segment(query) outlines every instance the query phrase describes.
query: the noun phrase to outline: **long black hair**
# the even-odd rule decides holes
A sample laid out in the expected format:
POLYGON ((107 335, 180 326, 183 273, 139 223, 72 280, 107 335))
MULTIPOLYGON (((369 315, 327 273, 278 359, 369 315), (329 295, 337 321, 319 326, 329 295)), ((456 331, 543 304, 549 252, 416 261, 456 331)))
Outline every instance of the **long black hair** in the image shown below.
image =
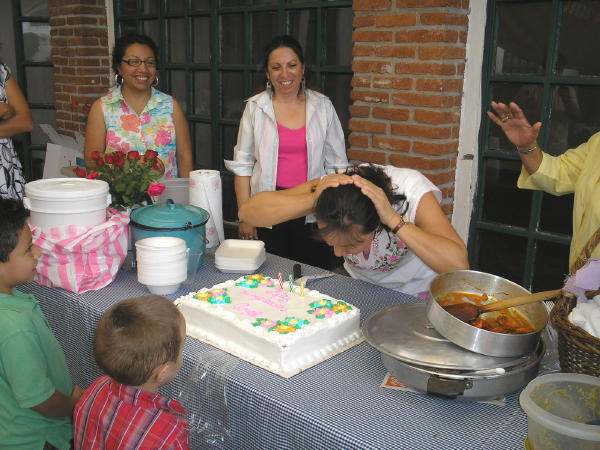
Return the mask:
MULTIPOLYGON (((383 226, 372 200, 362 193, 360 188, 353 184, 349 184, 331 188, 325 189, 318 198, 315 208, 315 214, 318 221, 325 226, 319 229, 321 237, 336 232, 342 232, 351 236, 357 232, 361 234, 371 233, 383 226), (357 230, 355 226, 361 227, 357 230)), ((383 168, 371 165, 353 166, 347 170, 346 175, 358 175, 382 189, 392 205, 398 205, 401 215, 405 213, 408 207, 408 202, 405 195, 394 193, 394 187, 389 176, 385 172, 383 168)))

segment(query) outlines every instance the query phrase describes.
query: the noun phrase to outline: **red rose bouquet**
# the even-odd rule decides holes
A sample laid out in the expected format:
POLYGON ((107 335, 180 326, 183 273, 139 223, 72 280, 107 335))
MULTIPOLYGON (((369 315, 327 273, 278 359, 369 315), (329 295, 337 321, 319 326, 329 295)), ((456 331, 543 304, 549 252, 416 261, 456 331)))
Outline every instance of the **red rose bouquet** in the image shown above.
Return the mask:
POLYGON ((92 157, 96 164, 96 169, 87 169, 78 167, 73 170, 78 177, 92 179, 99 179, 105 181, 109 184, 110 193, 112 197, 112 206, 119 210, 124 210, 139 205, 152 203, 151 197, 160 195, 166 187, 158 182, 164 171, 164 166, 158 156, 158 152, 148 149, 144 155, 140 155, 138 151, 130 151, 126 154, 122 152, 115 152, 108 154, 102 154, 96 151, 92 152, 92 157))

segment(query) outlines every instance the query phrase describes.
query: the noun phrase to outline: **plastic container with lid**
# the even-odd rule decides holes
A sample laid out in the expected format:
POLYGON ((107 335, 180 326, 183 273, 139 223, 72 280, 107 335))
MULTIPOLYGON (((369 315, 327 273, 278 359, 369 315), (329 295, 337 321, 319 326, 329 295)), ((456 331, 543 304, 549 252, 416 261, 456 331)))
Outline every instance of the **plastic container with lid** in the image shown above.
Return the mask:
POLYGON ((528 418, 528 446, 534 450, 571 449, 591 450, 600 448, 600 387, 600 378, 582 374, 564 373, 553 373, 536 378, 530 382, 520 395, 520 403, 528 418))
POLYGON ((79 225, 93 227, 106 221, 106 210, 111 202, 108 185, 105 181, 80 178, 52 178, 33 181, 25 184, 25 197, 23 201, 25 207, 31 211, 31 222, 44 230, 54 227, 73 225, 79 225))
POLYGON ((203 263, 206 245, 205 240, 205 225, 209 218, 209 213, 203 209, 192 205, 178 205, 169 200, 163 205, 149 205, 134 209, 131 214, 131 225, 133 242, 150 237, 163 236, 168 236, 180 238, 186 241, 186 245, 189 250, 188 275, 193 275, 203 263))
POLYGON ((221 272, 232 273, 251 273, 260 267, 266 258, 264 241, 254 240, 226 239, 221 244, 215 253, 215 265, 221 272))

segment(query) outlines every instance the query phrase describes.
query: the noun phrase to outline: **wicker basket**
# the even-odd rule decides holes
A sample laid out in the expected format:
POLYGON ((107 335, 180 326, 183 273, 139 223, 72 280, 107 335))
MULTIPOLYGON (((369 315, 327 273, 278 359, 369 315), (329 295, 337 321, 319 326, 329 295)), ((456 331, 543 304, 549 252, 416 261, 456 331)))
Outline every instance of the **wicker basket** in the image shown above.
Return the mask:
POLYGON ((550 314, 551 321, 558 334, 558 342, 559 360, 561 368, 564 372, 579 373, 595 376, 600 376, 600 339, 594 337, 578 326, 574 325, 567 317, 578 301, 575 296, 568 294, 558 297, 550 314))

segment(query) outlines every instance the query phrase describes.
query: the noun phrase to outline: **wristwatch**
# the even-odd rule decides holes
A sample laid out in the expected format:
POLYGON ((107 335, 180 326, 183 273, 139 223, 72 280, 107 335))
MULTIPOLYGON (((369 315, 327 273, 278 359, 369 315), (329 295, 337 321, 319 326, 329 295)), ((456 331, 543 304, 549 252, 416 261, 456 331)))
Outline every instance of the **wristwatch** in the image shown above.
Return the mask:
POLYGON ((395 234, 404 226, 409 223, 410 223, 405 217, 401 215, 399 223, 392 229, 392 233, 395 234))

